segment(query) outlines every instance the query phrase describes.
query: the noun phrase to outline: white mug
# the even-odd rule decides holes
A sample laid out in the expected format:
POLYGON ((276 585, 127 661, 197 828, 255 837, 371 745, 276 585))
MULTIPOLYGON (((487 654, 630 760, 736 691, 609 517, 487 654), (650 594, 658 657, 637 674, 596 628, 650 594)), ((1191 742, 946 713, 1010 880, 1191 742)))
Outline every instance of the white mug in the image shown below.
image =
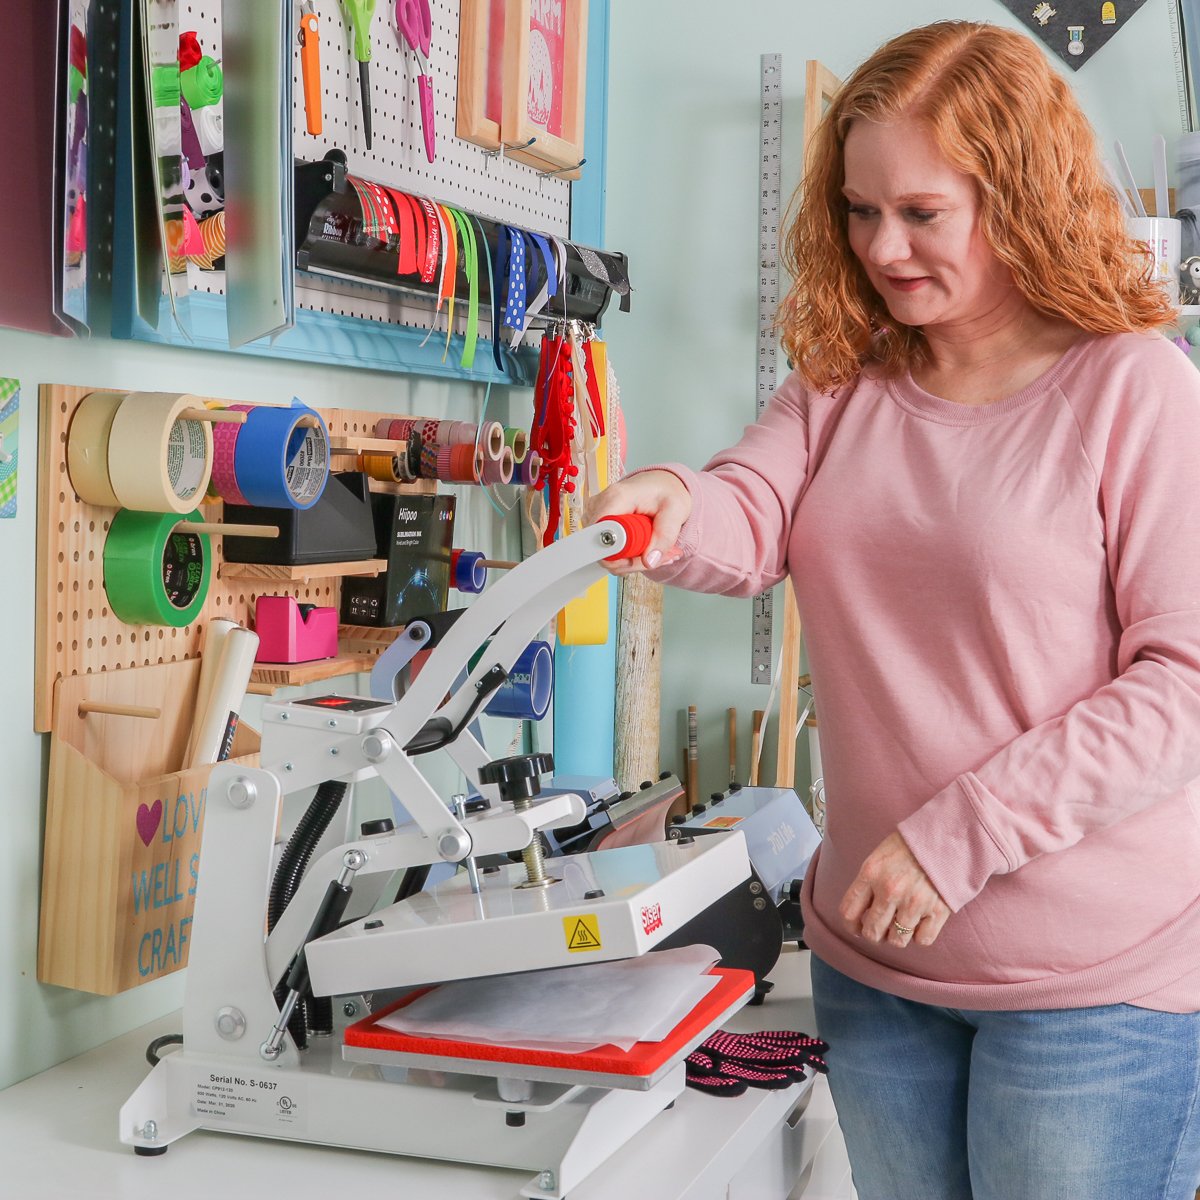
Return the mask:
POLYGON ((1180 301, 1181 223, 1178 219, 1167 217, 1128 217, 1126 223, 1130 236, 1146 245, 1154 257, 1154 275, 1166 289, 1170 302, 1178 307, 1180 301))

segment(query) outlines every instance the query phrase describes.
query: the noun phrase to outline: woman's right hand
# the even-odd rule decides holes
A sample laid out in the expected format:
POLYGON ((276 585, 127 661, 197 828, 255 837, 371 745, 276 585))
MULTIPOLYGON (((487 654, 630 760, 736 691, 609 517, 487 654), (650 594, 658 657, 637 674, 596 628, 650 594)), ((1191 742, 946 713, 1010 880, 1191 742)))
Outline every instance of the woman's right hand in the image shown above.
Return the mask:
POLYGON ((606 564, 614 574, 623 575, 666 565, 683 554, 676 544, 680 533, 692 510, 692 497, 683 482, 672 471, 650 470, 637 473, 609 487, 590 500, 586 509, 586 520, 589 526, 610 515, 640 512, 653 520, 653 532, 649 547, 640 558, 616 560, 606 564))

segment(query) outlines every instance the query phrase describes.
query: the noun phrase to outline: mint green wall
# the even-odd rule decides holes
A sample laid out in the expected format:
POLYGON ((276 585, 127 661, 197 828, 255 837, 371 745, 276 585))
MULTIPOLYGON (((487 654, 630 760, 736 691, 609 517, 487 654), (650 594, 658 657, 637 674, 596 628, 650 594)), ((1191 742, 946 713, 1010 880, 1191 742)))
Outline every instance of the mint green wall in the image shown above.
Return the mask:
MULTIPOLYGON (((0 375, 21 379, 18 517, 0 521, 0 644, 3 648, 0 736, 0 915, 0 1088, 180 1006, 182 999, 182 973, 109 999, 36 983, 37 920, 49 737, 33 734, 33 690, 37 480, 37 383, 57 383, 130 390, 179 390, 217 397, 284 403, 294 395, 315 405, 478 419, 483 386, 295 364, 283 361, 117 342, 58 339, 0 329, 0 375)), ((469 498, 461 494, 455 531, 457 545, 489 549, 506 558, 517 550, 510 525, 502 528, 477 490, 469 498)), ((510 399, 506 389, 493 389, 488 415, 507 420, 510 399)), ((388 813, 386 794, 369 793, 360 799, 366 816, 388 813)), ((493 749, 501 753, 513 732, 513 722, 496 722, 493 749)), ((528 420, 528 391, 512 396, 513 414, 528 420)), ((244 717, 258 729, 260 702, 253 697, 244 717)), ((355 680, 334 680, 329 690, 352 691, 355 680)), ((456 789, 457 775, 446 781, 445 794, 456 789)))
MULTIPOLYGON (((1020 27, 1007 9, 993 0, 859 0, 837 4, 775 0, 654 0, 613 0, 607 207, 607 242, 631 255, 635 319, 608 323, 612 359, 620 380, 634 466, 674 458, 699 467, 713 451, 736 440, 754 408, 759 55, 783 53, 785 189, 798 179, 805 59, 819 59, 841 78, 891 35, 937 19, 967 18, 1020 27)), ((667 591, 664 608, 662 765, 679 770, 682 709, 694 702, 700 709, 702 795, 723 784, 727 770, 725 709, 737 705, 742 733, 741 778, 746 778, 750 712, 765 703, 767 688, 748 684, 750 602, 667 591)), ((1150 0, 1077 75, 1063 66, 1107 148, 1120 137, 1143 187, 1151 185, 1150 137, 1161 131, 1172 144, 1179 131, 1166 0, 1150 0)))

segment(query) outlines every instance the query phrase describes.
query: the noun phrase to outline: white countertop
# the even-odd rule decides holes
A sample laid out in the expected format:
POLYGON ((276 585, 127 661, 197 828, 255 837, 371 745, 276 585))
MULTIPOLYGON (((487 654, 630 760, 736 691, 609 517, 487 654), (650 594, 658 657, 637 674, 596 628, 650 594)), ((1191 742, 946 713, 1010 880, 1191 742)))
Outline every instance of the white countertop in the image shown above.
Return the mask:
MULTIPOLYGON (((187 1136, 159 1157, 139 1157, 117 1140, 117 1110, 149 1071, 144 1051, 151 1038, 180 1029, 180 1014, 172 1014, 0 1092, 0 1196, 23 1200, 227 1200, 278 1195, 327 1198, 348 1193, 457 1200, 515 1200, 529 1173, 198 1131, 187 1136)), ((731 1158, 749 1153, 815 1086, 811 1079, 781 1091, 751 1090, 738 1098, 714 1098, 686 1089, 673 1108, 661 1114, 570 1195, 571 1200, 707 1200, 714 1194, 704 1178, 728 1177, 731 1158)), ((744 1007, 726 1027, 814 1030, 806 954, 789 945, 772 975, 777 986, 761 1007, 744 1007)), ((818 1079, 805 1118, 823 1139, 833 1122, 826 1083, 818 1079)))

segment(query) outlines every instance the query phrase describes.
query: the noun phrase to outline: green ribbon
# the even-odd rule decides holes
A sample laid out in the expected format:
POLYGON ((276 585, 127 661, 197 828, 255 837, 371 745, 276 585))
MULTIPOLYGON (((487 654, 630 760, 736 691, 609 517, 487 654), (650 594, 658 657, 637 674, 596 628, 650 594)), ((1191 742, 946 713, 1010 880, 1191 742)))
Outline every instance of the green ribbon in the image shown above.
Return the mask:
POLYGON ((184 99, 193 111, 219 102, 223 94, 223 73, 219 64, 211 57, 204 55, 197 64, 180 75, 180 85, 184 99))
POLYGON ((180 99, 180 74, 177 63, 152 67, 151 81, 154 108, 178 108, 180 99))
POLYGON ((478 334, 478 249, 473 230, 466 216, 460 210, 449 208, 451 213, 460 231, 465 258, 464 269, 467 277, 469 294, 467 319, 463 350, 460 363, 464 369, 469 369, 473 366, 478 334))

